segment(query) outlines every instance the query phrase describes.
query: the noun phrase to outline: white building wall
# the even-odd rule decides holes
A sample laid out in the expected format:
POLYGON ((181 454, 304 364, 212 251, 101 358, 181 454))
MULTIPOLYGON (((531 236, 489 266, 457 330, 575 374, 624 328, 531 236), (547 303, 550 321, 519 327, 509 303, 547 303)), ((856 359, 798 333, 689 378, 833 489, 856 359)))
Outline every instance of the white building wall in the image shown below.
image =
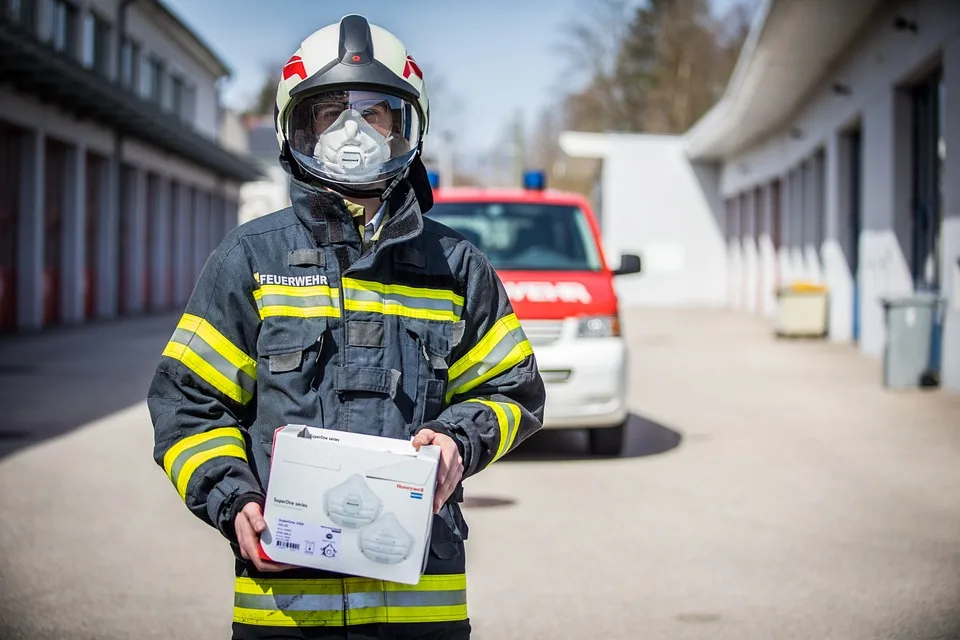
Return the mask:
MULTIPOLYGON (((168 111, 171 107, 172 89, 171 78, 173 73, 183 77, 187 84, 194 87, 196 92, 196 102, 195 117, 191 123, 196 130, 212 140, 217 138, 219 116, 218 112, 217 75, 201 63, 176 41, 171 38, 170 34, 134 3, 128 8, 127 21, 127 32, 129 37, 140 44, 141 50, 140 89, 141 95, 146 95, 146 88, 143 82, 146 77, 143 67, 146 63, 149 55, 157 55, 164 63, 162 105, 168 111)), ((92 0, 99 4, 110 7, 110 15, 115 16, 117 0, 92 0)))
POLYGON ((571 134, 560 141, 568 154, 603 158, 602 183, 603 195, 600 215, 604 247, 611 262, 616 266, 622 253, 638 253, 643 259, 643 274, 616 279, 616 286, 622 306, 674 307, 721 306, 727 304, 727 266, 723 206, 715 191, 715 173, 710 168, 691 165, 685 155, 679 137, 618 134, 571 134))
POLYGON ((761 305, 759 312, 766 317, 774 316, 776 309, 776 292, 778 284, 778 269, 776 249, 774 239, 774 188, 769 184, 762 187, 758 195, 758 205, 760 209, 761 232, 759 239, 759 263, 758 267, 761 292, 761 305))
MULTIPOLYGON (((786 118, 780 131, 723 163, 720 191, 728 198, 788 174, 785 217, 791 217, 799 207, 808 216, 818 216, 817 207, 808 205, 815 184, 803 178, 802 166, 822 147, 825 152, 825 194, 822 242, 818 242, 813 218, 785 223, 789 259, 780 258, 785 278, 823 279, 832 291, 831 338, 845 342, 852 335, 852 275, 846 262, 848 218, 842 173, 846 156, 840 136, 848 127, 859 122, 864 140, 862 197, 863 231, 860 240, 861 320, 861 348, 870 355, 881 356, 886 337, 881 298, 912 292, 910 271, 911 143, 909 96, 899 88, 933 69, 941 57, 947 74, 948 128, 960 120, 960 44, 960 5, 950 0, 921 0, 904 6, 909 18, 917 22, 917 32, 893 29, 896 6, 879 15, 819 87, 804 106, 786 118), (837 82, 849 88, 849 92, 834 90, 837 82)), ((959 195, 956 188, 960 172, 950 159, 960 157, 960 136, 947 130, 948 148, 958 153, 948 153, 944 179, 948 189, 943 235, 944 293, 953 296, 944 344, 944 385, 960 385, 960 331, 949 322, 957 313, 957 272, 959 195)))

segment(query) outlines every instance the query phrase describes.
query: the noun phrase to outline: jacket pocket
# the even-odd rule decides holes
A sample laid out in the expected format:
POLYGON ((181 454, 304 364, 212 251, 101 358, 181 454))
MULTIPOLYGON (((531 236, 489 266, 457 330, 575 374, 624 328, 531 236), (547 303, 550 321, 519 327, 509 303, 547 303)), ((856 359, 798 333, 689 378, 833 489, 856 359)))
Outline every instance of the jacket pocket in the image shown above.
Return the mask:
POLYGON ((326 318, 300 318, 281 316, 264 318, 258 338, 257 347, 259 358, 267 363, 269 371, 280 373, 299 368, 303 361, 304 352, 316 346, 322 341, 327 328, 326 318))
POLYGON ((444 399, 448 378, 449 358, 455 344, 453 339, 455 334, 453 327, 450 323, 432 322, 405 318, 404 326, 411 339, 409 343, 417 352, 415 360, 419 362, 417 377, 417 388, 418 406, 415 415, 419 425, 436 419, 444 409, 444 399))
POLYGON ((440 513, 433 516, 434 520, 431 533, 430 550, 433 555, 443 560, 448 560, 456 557, 461 554, 462 544, 468 537, 468 528, 458 504, 448 502, 441 508, 440 513))
POLYGON ((272 440, 273 430, 292 422, 322 426, 323 414, 319 394, 315 391, 323 374, 323 356, 327 322, 325 318, 303 318, 277 316, 264 318, 257 342, 258 359, 257 426, 265 432, 260 435, 272 440))

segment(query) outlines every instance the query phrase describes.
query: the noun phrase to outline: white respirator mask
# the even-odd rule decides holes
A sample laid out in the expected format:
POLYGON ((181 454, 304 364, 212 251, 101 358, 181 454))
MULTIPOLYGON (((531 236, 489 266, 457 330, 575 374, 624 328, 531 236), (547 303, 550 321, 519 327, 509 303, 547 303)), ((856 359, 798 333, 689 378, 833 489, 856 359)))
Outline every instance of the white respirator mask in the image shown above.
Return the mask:
POLYGON ((343 483, 328 490, 324 496, 324 509, 328 517, 335 523, 346 528, 356 529, 372 523, 378 517, 381 507, 381 500, 368 486, 361 475, 355 473, 343 483))
POLYGON ((392 565, 404 561, 410 552, 414 541, 413 536, 402 527, 393 513, 387 513, 373 524, 360 531, 359 542, 360 549, 364 556, 375 563, 392 565))
POLYGON ((363 182, 376 179, 381 173, 383 166, 391 159, 390 140, 393 136, 385 137, 366 121, 359 112, 353 109, 346 109, 339 117, 318 139, 314 149, 314 157, 320 159, 329 171, 339 173, 351 182, 363 182))

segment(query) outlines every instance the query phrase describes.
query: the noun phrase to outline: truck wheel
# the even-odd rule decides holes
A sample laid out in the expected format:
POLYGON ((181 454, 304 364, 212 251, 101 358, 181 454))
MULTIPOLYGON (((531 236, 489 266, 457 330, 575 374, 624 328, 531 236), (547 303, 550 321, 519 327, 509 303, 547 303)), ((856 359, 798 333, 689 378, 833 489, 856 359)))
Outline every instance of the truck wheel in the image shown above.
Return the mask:
POLYGON ((599 456, 619 456, 622 450, 625 428, 625 423, 614 426, 599 428, 591 428, 589 431, 589 445, 591 454, 599 456))

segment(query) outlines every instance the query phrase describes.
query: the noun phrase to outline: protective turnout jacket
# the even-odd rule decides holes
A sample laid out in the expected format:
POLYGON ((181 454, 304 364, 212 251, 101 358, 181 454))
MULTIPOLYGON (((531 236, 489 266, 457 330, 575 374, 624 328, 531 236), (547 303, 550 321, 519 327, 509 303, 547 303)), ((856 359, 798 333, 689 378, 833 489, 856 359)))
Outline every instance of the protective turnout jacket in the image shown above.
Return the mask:
POLYGON ((485 257, 457 233, 423 216, 414 190, 405 182, 390 196, 391 215, 376 244, 364 251, 356 225, 341 196, 292 180, 292 207, 246 223, 231 231, 206 262, 185 311, 164 350, 147 401, 155 427, 155 457, 192 513, 221 531, 232 542, 237 558, 235 625, 307 626, 463 620, 466 616, 463 544, 468 532, 460 511, 461 486, 435 518, 426 575, 416 587, 304 569, 262 575, 239 556, 232 522, 242 504, 265 496, 274 430, 290 422, 409 440, 423 425, 453 437, 461 451, 466 479, 506 454, 541 426, 545 392, 534 356, 497 275, 485 257))

